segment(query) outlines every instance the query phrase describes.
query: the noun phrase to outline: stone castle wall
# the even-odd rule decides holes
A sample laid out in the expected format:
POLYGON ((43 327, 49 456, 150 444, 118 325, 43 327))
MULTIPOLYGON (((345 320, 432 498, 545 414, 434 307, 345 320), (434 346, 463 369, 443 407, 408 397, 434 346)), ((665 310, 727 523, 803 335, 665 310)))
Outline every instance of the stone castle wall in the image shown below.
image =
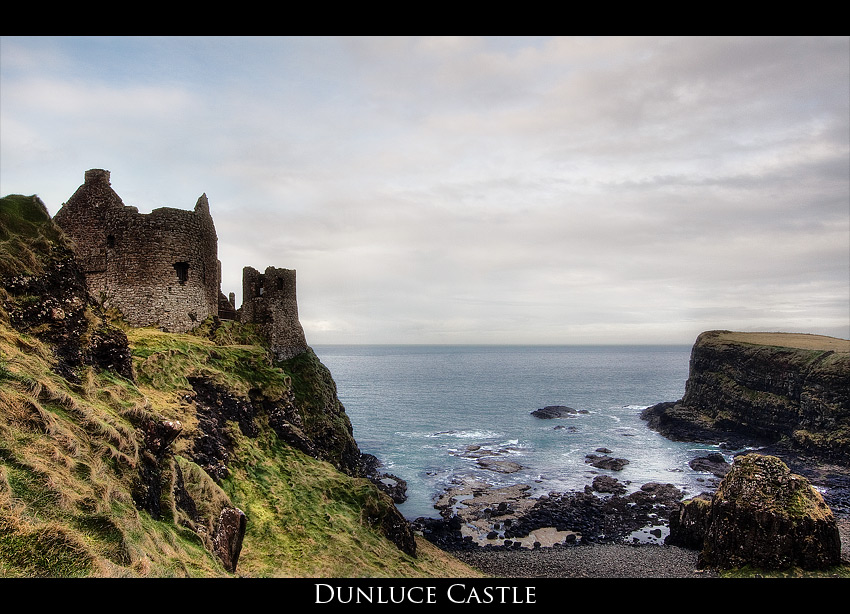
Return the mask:
POLYGON ((238 320, 259 325, 261 331, 266 337, 277 360, 285 360, 293 357, 308 349, 305 336, 299 320, 296 293, 296 271, 268 266, 263 274, 251 267, 244 267, 243 272, 243 303, 239 310, 238 320))
POLYGON ((93 169, 85 173, 85 182, 56 214, 55 221, 73 241, 90 290, 94 296, 103 298, 106 304, 118 308, 129 323, 135 326, 156 326, 171 332, 186 332, 209 316, 218 314, 220 271, 217 255, 217 238, 206 195, 201 195, 193 211, 170 208, 157 208, 149 214, 140 214, 135 207, 126 206, 111 188, 109 171, 93 169))
POLYGON ((193 211, 163 207, 144 214, 124 203, 111 187, 109 171, 93 168, 85 173, 85 181, 53 218, 72 241, 91 293, 107 305, 118 308, 128 323, 134 326, 155 326, 170 332, 188 332, 210 315, 257 324, 267 339, 276 358, 284 361, 308 349, 303 330, 298 319, 298 303, 295 292, 295 270, 269 267, 262 273, 248 266, 243 271, 243 305, 237 310, 233 303, 233 294, 226 298, 221 291, 221 264, 218 260, 218 240, 206 195, 200 196, 193 211))
POLYGON ((232 292, 228 298, 221 291, 221 268, 217 256, 217 237, 206 194, 201 196, 192 211, 163 207, 141 215, 137 208, 125 205, 111 187, 109 170, 92 169, 85 172, 85 181, 53 218, 73 242, 77 256, 92 295, 119 309, 128 323, 136 327, 155 326, 170 332, 187 332, 211 315, 256 324, 267 339, 276 358, 282 361, 302 353, 308 348, 298 314, 294 270, 268 267, 263 274, 250 267, 243 269, 243 305, 236 311, 232 292))

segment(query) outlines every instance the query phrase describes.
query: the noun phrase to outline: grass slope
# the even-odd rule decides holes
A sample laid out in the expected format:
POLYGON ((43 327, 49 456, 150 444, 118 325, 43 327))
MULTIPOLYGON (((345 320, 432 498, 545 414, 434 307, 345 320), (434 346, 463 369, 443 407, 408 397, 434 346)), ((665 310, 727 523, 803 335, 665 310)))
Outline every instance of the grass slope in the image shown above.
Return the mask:
POLYGON ((403 553, 369 523, 370 512, 392 503, 366 479, 349 477, 325 461, 316 460, 278 441, 272 429, 260 426, 260 437, 247 438, 235 426, 231 433, 237 444, 229 475, 219 486, 190 459, 189 438, 197 422, 191 406, 181 399, 191 390, 186 377, 204 375, 238 393, 260 386, 268 393, 291 386, 291 375, 267 362, 265 351, 257 345, 219 345, 203 337, 162 333, 151 329, 128 329, 139 383, 86 367, 80 384, 71 384, 53 372, 49 347, 0 324, 0 576, 53 577, 96 576, 123 577, 223 576, 228 575, 177 511, 173 501, 164 502, 171 513, 158 520, 136 509, 131 496, 132 480, 139 463, 139 436, 130 419, 140 411, 183 423, 185 436, 176 441, 173 456, 194 499, 219 508, 224 500, 243 510, 249 518, 237 575, 270 577, 469 576, 478 574, 419 539, 419 554, 415 559, 403 553))
POLYGON ((174 446, 174 460, 195 500, 218 510, 225 501, 243 510, 249 518, 237 575, 272 577, 439 576, 478 575, 420 539, 417 558, 404 554, 369 523, 373 511, 393 503, 368 480, 346 476, 328 462, 317 460, 280 442, 272 429, 259 425, 260 437, 247 438, 234 426, 230 432, 237 445, 228 477, 218 485, 191 460, 190 437, 197 423, 192 406, 182 400, 191 389, 186 377, 204 375, 238 393, 260 386, 268 393, 291 385, 291 375, 267 362, 265 351, 257 345, 219 345, 200 336, 167 334, 151 329, 128 329, 139 384, 86 366, 79 385, 71 383, 52 372, 49 347, 0 323, 0 576, 49 577, 99 576, 120 577, 228 576, 164 489, 164 515, 157 520, 134 506, 131 493, 135 471, 139 464, 140 435, 133 426, 133 416, 142 412, 182 423, 185 430, 174 446))

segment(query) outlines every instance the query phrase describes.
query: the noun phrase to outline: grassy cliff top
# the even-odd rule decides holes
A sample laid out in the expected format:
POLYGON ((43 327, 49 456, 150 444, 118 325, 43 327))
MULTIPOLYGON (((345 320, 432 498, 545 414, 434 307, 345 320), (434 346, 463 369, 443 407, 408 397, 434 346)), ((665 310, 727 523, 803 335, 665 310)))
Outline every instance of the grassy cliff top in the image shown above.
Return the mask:
POLYGON ((710 343, 744 343, 748 344, 791 348, 807 350, 831 351, 843 353, 850 353, 850 340, 826 336, 800 333, 768 332, 744 332, 722 331, 710 331, 700 336, 699 342, 703 344, 710 343))
POLYGON ((293 385, 302 373, 289 370, 291 363, 270 366, 261 347, 246 345, 223 345, 198 336, 166 334, 154 329, 128 329, 138 382, 87 367, 81 368, 81 383, 69 382, 54 371, 51 347, 0 322, 0 577, 217 577, 229 575, 203 543, 205 517, 215 518, 224 503, 241 508, 249 518, 237 574, 249 577, 475 577, 478 573, 419 538, 416 559, 402 552, 375 527, 372 520, 393 503, 368 480, 345 475, 330 463, 307 456, 277 438, 263 415, 256 416, 258 435, 246 437, 234 422, 227 428, 234 445, 229 462, 229 475, 216 484, 193 459, 193 436, 200 427, 187 378, 201 375, 227 390, 233 398, 262 391, 268 397, 293 385), (183 429, 164 462, 161 516, 155 517, 134 505, 133 489, 144 461, 143 432, 135 423, 142 414, 156 420, 178 420, 183 429), (197 508, 197 518, 179 507, 174 484, 182 479, 197 508))

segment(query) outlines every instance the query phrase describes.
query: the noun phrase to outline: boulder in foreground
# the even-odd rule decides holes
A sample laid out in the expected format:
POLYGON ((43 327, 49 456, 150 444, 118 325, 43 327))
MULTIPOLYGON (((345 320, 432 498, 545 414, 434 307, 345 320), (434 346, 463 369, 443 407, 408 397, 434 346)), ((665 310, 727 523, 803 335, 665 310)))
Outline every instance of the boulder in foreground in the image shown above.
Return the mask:
POLYGON ((770 570, 797 567, 808 570, 823 569, 841 564, 840 537, 833 513, 820 495, 804 477, 791 473, 787 466, 777 457, 750 454, 736 458, 732 468, 709 501, 703 496, 684 503, 671 520, 667 543, 701 549, 699 563, 701 567, 728 569, 747 566, 770 570))

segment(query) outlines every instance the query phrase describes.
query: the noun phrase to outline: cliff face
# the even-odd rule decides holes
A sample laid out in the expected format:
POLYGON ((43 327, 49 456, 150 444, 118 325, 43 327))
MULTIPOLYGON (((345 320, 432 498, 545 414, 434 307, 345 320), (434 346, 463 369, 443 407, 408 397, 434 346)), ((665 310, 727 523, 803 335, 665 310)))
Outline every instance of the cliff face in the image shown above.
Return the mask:
POLYGON ((214 576, 232 573, 253 576, 439 575, 453 563, 418 554, 412 531, 389 497, 366 476, 360 453, 331 375, 311 350, 285 361, 276 360, 252 326, 210 319, 189 335, 129 327, 91 300, 71 248, 36 197, 0 198, 0 523, 0 576, 214 576))
POLYGON ((767 443, 783 442, 799 450, 845 464, 850 462, 850 341, 823 336, 781 333, 735 333, 727 331, 709 331, 699 336, 692 350, 689 375, 683 398, 679 402, 659 404, 645 411, 644 416, 653 428, 672 438, 711 441, 748 438, 767 443))

